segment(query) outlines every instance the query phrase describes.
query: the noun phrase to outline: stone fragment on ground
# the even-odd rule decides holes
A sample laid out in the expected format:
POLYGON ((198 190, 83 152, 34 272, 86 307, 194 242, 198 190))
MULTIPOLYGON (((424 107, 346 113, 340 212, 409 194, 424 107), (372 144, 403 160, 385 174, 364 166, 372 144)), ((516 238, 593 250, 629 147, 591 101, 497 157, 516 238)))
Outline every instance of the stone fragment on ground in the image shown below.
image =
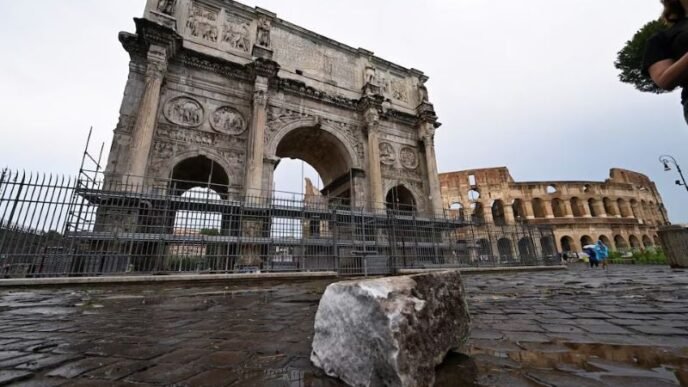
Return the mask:
POLYGON ((451 350, 459 350, 469 337, 470 318, 461 276, 458 271, 446 271, 409 276, 334 283, 327 288, 320 302, 315 321, 315 330, 311 360, 315 366, 324 370, 328 375, 339 378, 351 386, 432 386, 435 380, 435 369, 451 350))

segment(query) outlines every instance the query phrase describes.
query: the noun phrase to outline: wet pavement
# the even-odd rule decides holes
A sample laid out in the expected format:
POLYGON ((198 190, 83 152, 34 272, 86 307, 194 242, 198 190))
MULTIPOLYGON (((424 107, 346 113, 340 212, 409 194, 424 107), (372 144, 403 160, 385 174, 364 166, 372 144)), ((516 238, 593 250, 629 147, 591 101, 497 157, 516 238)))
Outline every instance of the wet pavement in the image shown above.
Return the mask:
MULTIPOLYGON (((341 386, 338 381, 328 378, 310 365, 309 356, 314 314, 327 281, 193 286, 170 285, 0 290, 0 384, 31 386, 121 386, 144 385, 215 386, 341 386)), ((688 385, 688 271, 673 271, 665 267, 612 266, 609 271, 587 269, 573 265, 569 271, 475 275, 465 276, 474 329, 465 354, 452 354, 438 370, 437 386, 657 386, 688 385)))

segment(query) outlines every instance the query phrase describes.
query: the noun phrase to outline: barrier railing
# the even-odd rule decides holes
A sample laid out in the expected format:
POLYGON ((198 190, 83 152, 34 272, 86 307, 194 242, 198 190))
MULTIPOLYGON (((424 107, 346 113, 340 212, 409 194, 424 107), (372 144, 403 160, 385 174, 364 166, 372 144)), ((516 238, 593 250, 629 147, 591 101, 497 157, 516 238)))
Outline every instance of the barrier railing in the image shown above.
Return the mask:
POLYGON ((386 203, 383 211, 372 212, 352 206, 348 198, 318 197, 276 192, 265 196, 240 196, 229 187, 168 180, 145 180, 141 186, 130 182, 142 179, 72 178, 12 171, 4 171, 0 180, 0 277, 35 277, 189 273, 294 272, 334 271, 341 275, 392 275, 400 269, 425 268, 559 264, 551 228, 528 225, 500 226, 470 223, 452 216, 450 212, 428 216, 412 208, 386 203))

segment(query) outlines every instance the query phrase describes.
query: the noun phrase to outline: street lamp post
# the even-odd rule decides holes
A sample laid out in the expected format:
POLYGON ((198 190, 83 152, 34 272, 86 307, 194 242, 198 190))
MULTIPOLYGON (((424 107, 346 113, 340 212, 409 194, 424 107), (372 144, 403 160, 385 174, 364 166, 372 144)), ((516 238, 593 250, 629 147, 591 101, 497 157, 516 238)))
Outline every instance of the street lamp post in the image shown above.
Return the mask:
POLYGON ((664 170, 667 172, 672 170, 671 163, 675 166, 678 173, 681 179, 682 180, 676 180, 676 185, 683 186, 688 192, 688 185, 680 167, 676 160, 673 156, 667 155, 663 155, 658 159, 664 166, 664 170))

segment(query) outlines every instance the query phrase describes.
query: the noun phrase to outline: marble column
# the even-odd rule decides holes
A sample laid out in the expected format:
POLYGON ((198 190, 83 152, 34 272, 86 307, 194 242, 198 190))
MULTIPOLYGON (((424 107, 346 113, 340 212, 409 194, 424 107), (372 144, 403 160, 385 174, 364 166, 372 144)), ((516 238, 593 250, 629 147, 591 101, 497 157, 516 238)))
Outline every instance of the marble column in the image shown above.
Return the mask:
POLYGON ((371 211, 380 211, 384 210, 384 200, 382 182, 382 177, 379 152, 379 123, 380 117, 376 107, 369 107, 364 114, 367 131, 368 149, 368 172, 369 194, 369 204, 371 211))
POLYGON ((440 189, 440 185, 434 145, 435 126, 433 122, 425 122, 421 124, 423 127, 421 133, 425 150, 425 154, 429 183, 429 190, 433 216, 442 216, 443 214, 442 198, 440 189))
POLYGON ((255 81, 254 88, 252 117, 248 142, 245 190, 246 197, 261 197, 263 193, 264 142, 267 119, 267 108, 268 78, 258 75, 255 81))
POLYGON ((140 101, 131 141, 128 174, 131 175, 128 182, 132 185, 131 189, 136 190, 144 183, 150 150, 152 146, 160 100, 161 87, 167 68, 167 52, 165 48, 157 45, 151 45, 148 51, 144 91, 140 101))

